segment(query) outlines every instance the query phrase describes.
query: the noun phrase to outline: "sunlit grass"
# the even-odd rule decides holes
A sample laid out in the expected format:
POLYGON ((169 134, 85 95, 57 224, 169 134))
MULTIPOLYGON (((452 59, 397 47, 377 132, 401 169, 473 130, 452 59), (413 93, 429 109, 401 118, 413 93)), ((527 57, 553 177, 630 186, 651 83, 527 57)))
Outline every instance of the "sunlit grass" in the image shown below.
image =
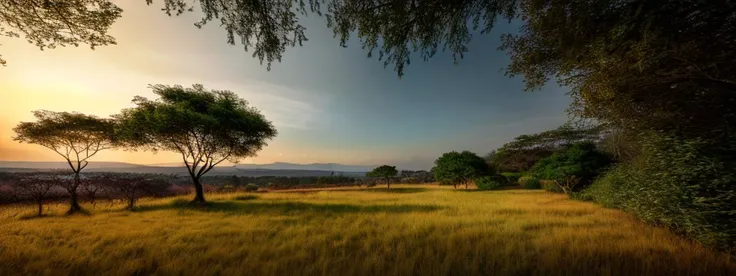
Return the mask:
POLYGON ((723 275, 736 273, 736 264, 728 255, 715 253, 680 238, 666 230, 645 225, 618 211, 601 208, 592 204, 569 200, 561 195, 525 190, 483 191, 457 191, 438 186, 392 185, 391 193, 380 187, 365 190, 209 195, 210 206, 192 207, 186 204, 189 197, 142 200, 137 212, 124 211, 124 206, 86 205, 90 215, 63 216, 65 205, 51 206, 47 217, 33 218, 33 206, 10 206, 0 210, 0 275, 36 274, 55 275, 161 274, 222 275, 352 275, 448 275, 558 274, 651 275, 723 275))

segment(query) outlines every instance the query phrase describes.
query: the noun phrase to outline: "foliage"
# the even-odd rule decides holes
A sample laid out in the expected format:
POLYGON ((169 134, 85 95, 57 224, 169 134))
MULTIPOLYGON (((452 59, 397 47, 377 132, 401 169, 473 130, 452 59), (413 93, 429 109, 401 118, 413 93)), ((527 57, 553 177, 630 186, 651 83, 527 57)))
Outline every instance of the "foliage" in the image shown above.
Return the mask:
POLYGON ((491 175, 493 174, 492 170, 485 162, 482 158, 473 153, 468 151, 464 151, 460 153, 454 151, 444 154, 435 161, 435 166, 433 169, 434 176, 441 184, 452 185, 456 188, 458 184, 465 184, 466 188, 468 183, 478 177, 491 175))
POLYGON ((266 141, 276 136, 277 132, 271 123, 256 109, 231 91, 208 91, 201 85, 195 85, 191 88, 176 86, 153 85, 151 90, 160 97, 156 102, 142 97, 136 97, 133 102, 137 107, 124 110, 114 117, 120 121, 119 135, 130 148, 173 151, 180 154, 192 180, 196 194, 194 201, 204 203, 204 192, 199 179, 222 161, 237 162, 242 158, 253 156, 265 145, 266 141))
MULTIPOLYGON (((115 44, 115 39, 107 33, 108 28, 121 16, 122 10, 108 0, 49 1, 26 1, 0 0, 0 36, 20 38, 21 36, 30 43, 34 44, 42 50, 46 48, 54 48, 61 46, 87 44, 93 49, 97 46, 115 44)), ((5 61, 0 57, 0 65, 4 65, 5 61)))
POLYGON ((476 187, 480 190, 491 190, 496 189, 504 185, 503 184, 502 182, 501 182, 496 178, 488 176, 483 176, 475 180, 476 187))
POLYGON ((600 141, 603 130, 601 126, 596 126, 584 125, 578 126, 567 124, 556 129, 530 135, 521 135, 517 137, 511 142, 505 144, 500 148, 486 155, 485 160, 497 170, 508 172, 523 172, 529 170, 540 160, 549 156, 556 152, 564 149, 575 143, 587 141, 592 142, 600 141))
POLYGON ((504 173, 500 173, 500 175, 506 178, 506 183, 514 183, 514 184, 518 183, 519 178, 522 176, 522 173, 512 172, 502 172, 504 173))
POLYGON ((60 216, 56 206, 50 206, 46 219, 25 219, 18 215, 33 211, 33 206, 13 205, 0 207, 0 260, 0 275, 123 275, 146 274, 173 275, 239 275, 246 271, 254 275, 320 275, 433 275, 443 271, 460 275, 585 275, 609 273, 613 275, 734 275, 736 268, 733 257, 704 248, 659 227, 649 227, 617 211, 569 199, 562 195, 526 190, 496 191, 489 193, 460 193, 434 185, 396 185, 394 190, 409 193, 388 193, 378 189, 308 193, 264 193, 256 197, 243 193, 211 195, 207 206, 195 207, 186 204, 189 198, 141 199, 136 212, 121 212, 122 204, 89 208, 90 216, 60 216))
POLYGON ((518 183, 525 189, 540 189, 541 187, 540 183, 538 178, 531 176, 524 176, 519 178, 518 183))
POLYGON ((731 168, 735 165, 715 156, 702 152, 702 140, 679 140, 664 136, 647 134, 640 137, 645 146, 643 153, 631 162, 618 165, 594 183, 585 193, 589 198, 608 207, 618 208, 631 212, 641 219, 651 223, 662 224, 672 228, 707 245, 726 250, 736 249, 736 218, 733 213, 736 208, 736 175, 731 168))
POLYGON ((40 145, 52 150, 65 160, 74 174, 74 181, 64 185, 70 196, 70 205, 69 214, 81 210, 78 203, 78 190, 81 184, 80 173, 88 164, 88 159, 103 150, 112 148, 116 144, 115 129, 115 122, 109 119, 101 119, 97 117, 78 113, 56 112, 42 110, 32 112, 38 121, 34 122, 22 122, 13 129, 16 135, 13 139, 16 141, 40 145))
POLYGON ((251 183, 247 184, 244 188, 246 192, 254 192, 258 190, 259 188, 259 186, 255 184, 251 183))
POLYGON ((610 158, 597 150, 595 144, 588 142, 574 144, 565 150, 556 153, 535 163, 535 166, 528 172, 538 178, 552 181, 559 186, 561 190, 567 194, 577 190, 581 187, 587 186, 601 171, 611 163, 610 158))
POLYGON ((555 181, 551 180, 541 179, 543 180, 539 180, 540 187, 545 190, 551 192, 559 193, 563 193, 564 191, 561 186, 556 183, 555 181))
POLYGON ((396 176, 398 172, 395 166, 383 165, 373 169, 372 171, 367 173, 367 176, 372 177, 386 178, 385 179, 387 184, 389 189, 390 189, 390 184, 391 178, 396 176))

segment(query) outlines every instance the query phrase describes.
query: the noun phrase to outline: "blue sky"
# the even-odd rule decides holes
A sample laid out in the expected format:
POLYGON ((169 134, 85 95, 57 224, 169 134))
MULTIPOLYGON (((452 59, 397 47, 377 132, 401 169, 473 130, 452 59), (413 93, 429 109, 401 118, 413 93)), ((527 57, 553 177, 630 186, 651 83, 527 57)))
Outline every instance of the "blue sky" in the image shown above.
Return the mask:
MULTIPOLYGON (((451 53, 439 53, 427 63, 415 58, 405 69, 404 77, 399 79, 391 66, 386 69, 376 57, 369 59, 355 37, 343 49, 325 26, 322 18, 310 17, 304 20, 309 40, 301 47, 288 49, 281 63, 274 63, 270 72, 239 45, 226 45, 224 31, 213 25, 199 30, 190 24, 197 19, 195 14, 169 19, 156 8, 134 3, 125 3, 123 17, 110 31, 118 40, 118 45, 91 50, 84 48, 66 48, 42 52, 21 40, 3 41, 0 50, 9 63, 0 76, 0 90, 28 95, 16 95, 15 100, 23 106, 7 102, 2 115, 11 119, 1 124, 0 159, 20 159, 9 152, 31 151, 42 157, 30 159, 53 160, 42 148, 21 148, 6 137, 12 135, 8 129, 18 120, 29 120, 30 111, 36 109, 64 109, 107 116, 128 105, 133 95, 152 96, 146 85, 156 83, 189 85, 202 82, 207 88, 232 90, 248 100, 274 122, 281 133, 258 157, 242 161, 248 163, 265 163, 279 161, 300 163, 333 162, 356 164, 394 164, 406 169, 427 169, 442 152, 454 150, 470 150, 482 155, 521 134, 538 132, 559 126, 567 120, 565 110, 570 101, 565 89, 552 84, 537 92, 524 92, 522 79, 504 77, 503 70, 510 60, 506 54, 497 50, 500 33, 515 31, 515 26, 501 23, 488 35, 476 34, 464 59, 453 65, 451 53), (43 99, 83 97, 83 103, 60 103, 43 99), (38 74, 39 67, 55 73, 38 74)), ((101 161, 118 160, 137 163, 178 162, 174 155, 114 151, 97 157, 101 161)))

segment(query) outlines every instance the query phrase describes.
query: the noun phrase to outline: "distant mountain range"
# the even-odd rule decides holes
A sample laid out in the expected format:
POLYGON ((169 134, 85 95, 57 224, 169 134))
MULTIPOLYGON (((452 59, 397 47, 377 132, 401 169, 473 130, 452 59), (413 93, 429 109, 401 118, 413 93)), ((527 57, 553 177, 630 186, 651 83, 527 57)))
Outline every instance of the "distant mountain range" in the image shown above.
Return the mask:
MULTIPOLYGON (((297 164, 280 162, 268 164, 239 164, 231 166, 222 166, 216 167, 207 175, 228 175, 251 176, 325 176, 335 174, 340 174, 354 176, 361 176, 372 169, 372 166, 348 165, 332 163, 297 164)), ((113 172, 136 173, 157 173, 168 174, 187 175, 187 171, 183 164, 171 163, 148 165, 143 165, 118 162, 90 162, 85 172, 113 172)), ((38 162, 16 161, 0 161, 0 171, 13 172, 46 170, 59 169, 69 169, 68 164, 64 162, 38 162)))

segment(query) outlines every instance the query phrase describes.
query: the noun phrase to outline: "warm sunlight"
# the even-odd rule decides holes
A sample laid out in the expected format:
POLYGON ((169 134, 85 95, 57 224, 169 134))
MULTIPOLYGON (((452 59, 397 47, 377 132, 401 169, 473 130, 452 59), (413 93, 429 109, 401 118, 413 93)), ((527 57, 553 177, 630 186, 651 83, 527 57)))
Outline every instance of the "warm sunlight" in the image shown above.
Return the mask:
POLYGON ((0 1, 0 275, 736 275, 736 132, 736 1, 573 1, 493 0, 439 1, 362 0, 162 0, 0 1))

